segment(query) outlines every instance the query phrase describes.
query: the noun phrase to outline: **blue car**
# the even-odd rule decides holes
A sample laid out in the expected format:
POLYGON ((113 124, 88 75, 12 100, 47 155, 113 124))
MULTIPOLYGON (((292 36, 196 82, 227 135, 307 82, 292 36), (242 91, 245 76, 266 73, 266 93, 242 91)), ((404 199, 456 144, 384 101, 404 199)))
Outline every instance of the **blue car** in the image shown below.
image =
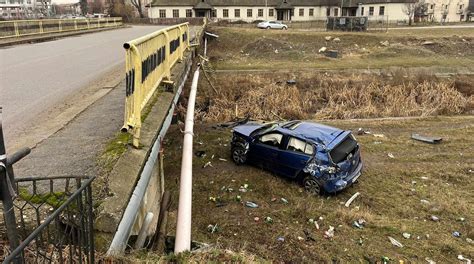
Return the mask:
POLYGON ((238 165, 249 163, 253 164, 280 175, 301 181, 305 189, 312 194, 318 194, 323 191, 333 193, 340 191, 354 183, 361 174, 363 165, 359 145, 351 132, 312 122, 302 121, 291 121, 283 123, 249 123, 237 126, 233 130, 233 136, 231 144, 231 155, 234 162, 238 165))

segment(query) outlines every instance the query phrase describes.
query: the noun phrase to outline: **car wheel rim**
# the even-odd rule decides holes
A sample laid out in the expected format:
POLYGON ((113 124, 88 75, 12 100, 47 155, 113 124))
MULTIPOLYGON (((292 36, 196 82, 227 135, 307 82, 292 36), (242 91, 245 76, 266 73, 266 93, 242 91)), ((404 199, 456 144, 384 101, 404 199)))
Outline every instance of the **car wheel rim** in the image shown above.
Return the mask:
POLYGON ((314 195, 319 194, 320 190, 319 184, 313 179, 309 179, 304 182, 304 186, 305 190, 314 195))
POLYGON ((244 163, 245 161, 245 155, 243 150, 239 149, 235 150, 234 150, 233 154, 233 158, 235 162, 240 163, 244 163))

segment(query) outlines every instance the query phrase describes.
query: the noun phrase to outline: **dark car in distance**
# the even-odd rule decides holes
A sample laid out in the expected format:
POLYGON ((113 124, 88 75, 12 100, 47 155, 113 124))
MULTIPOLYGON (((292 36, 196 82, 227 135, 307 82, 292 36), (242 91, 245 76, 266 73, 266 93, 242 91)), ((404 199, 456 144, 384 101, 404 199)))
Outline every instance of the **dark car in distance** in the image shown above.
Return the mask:
POLYGON ((263 168, 274 173, 290 178, 300 180, 307 191, 313 194, 318 194, 323 190, 329 193, 335 193, 353 184, 361 174, 363 165, 360 152, 360 147, 351 132, 313 122, 296 120, 282 123, 249 123, 238 126, 233 129, 233 135, 231 145, 231 155, 234 162, 239 165, 249 163, 263 168))

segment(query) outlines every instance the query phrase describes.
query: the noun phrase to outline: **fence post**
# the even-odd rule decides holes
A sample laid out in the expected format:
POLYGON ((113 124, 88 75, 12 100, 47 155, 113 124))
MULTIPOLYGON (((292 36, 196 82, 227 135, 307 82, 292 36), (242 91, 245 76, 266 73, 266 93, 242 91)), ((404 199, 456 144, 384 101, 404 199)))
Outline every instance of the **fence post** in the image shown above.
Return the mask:
POLYGON ((40 33, 44 33, 43 21, 39 21, 39 25, 40 33))
POLYGON ((74 20, 74 26, 75 30, 79 29, 77 27, 77 20, 74 20))
POLYGON ((137 48, 132 44, 131 46, 131 50, 134 54, 132 63, 136 66, 135 73, 135 78, 134 80, 135 84, 135 88, 133 96, 133 103, 134 113, 133 117, 134 121, 133 132, 133 138, 132 143, 134 147, 139 148, 139 142, 141 130, 141 111, 143 94, 142 79, 142 67, 141 56, 137 48))
POLYGON ((19 31, 18 25, 17 21, 12 22, 14 23, 14 26, 15 36, 19 37, 20 36, 19 31))
POLYGON ((170 54, 171 56, 170 49, 170 39, 169 35, 167 31, 164 31, 165 39, 166 43, 165 44, 165 64, 164 62, 165 68, 164 77, 168 79, 169 80, 171 79, 170 68, 171 67, 170 62, 170 54))
POLYGON ((58 22, 58 29, 61 33, 62 29, 62 22, 60 19, 58 22))
POLYGON ((100 18, 98 18, 97 20, 98 24, 97 22, 97 28, 100 28, 100 18))
POLYGON ((181 61, 183 60, 183 56, 185 48, 185 46, 183 40, 183 33, 182 26, 178 26, 179 34, 180 47, 179 50, 179 60, 181 61))
MULTIPOLYGON (((0 118, 0 190, 1 198, 3 205, 3 210, 7 235, 9 241, 10 251, 12 251, 19 246, 19 236, 18 238, 16 219, 13 205, 13 201, 10 188, 11 180, 9 185, 9 180, 7 159, 6 152, 6 148, 4 142, 2 124, 0 118)), ((15 263, 20 263, 20 259, 16 258, 15 263)), ((0 107, 0 116, 2 111, 0 107)))

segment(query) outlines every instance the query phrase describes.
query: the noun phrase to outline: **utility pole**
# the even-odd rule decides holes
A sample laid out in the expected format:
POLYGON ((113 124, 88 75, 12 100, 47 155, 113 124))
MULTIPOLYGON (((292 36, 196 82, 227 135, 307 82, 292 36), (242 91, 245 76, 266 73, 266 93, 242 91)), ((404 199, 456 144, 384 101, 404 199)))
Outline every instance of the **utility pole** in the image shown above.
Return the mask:
POLYGON ((268 21, 268 13, 269 9, 268 11, 267 1, 269 0, 265 0, 265 20, 268 21))

